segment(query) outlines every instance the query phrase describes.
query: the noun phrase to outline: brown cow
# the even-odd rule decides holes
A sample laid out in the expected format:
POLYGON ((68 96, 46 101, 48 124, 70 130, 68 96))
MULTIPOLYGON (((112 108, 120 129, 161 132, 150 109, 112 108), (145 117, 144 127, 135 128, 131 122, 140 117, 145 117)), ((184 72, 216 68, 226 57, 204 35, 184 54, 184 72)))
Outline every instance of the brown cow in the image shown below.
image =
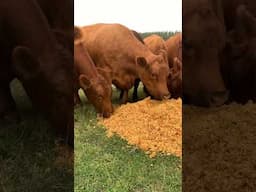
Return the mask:
POLYGON ((172 98, 178 99, 176 98, 182 97, 182 63, 177 56, 173 60, 173 65, 171 69, 170 67, 170 76, 169 74, 167 85, 168 83, 168 88, 171 94, 172 98))
POLYGON ((13 78, 18 77, 24 87, 34 106, 42 111, 50 121, 55 129, 58 135, 65 139, 72 146, 74 140, 73 129, 73 79, 71 71, 73 70, 72 57, 64 50, 59 48, 54 35, 51 31, 49 26, 41 10, 34 0, 22 0, 18 1, 12 0, 7 1, 1 1, 0 6, 1 19, 0 20, 0 63, 1 67, 0 78, 1 83, 0 92, 0 117, 8 116, 10 112, 15 111, 15 104, 10 92, 9 84, 13 78))
POLYGON ((221 75, 220 68, 220 61, 219 56, 225 46, 225 27, 223 21, 223 15, 222 11, 221 0, 183 0, 182 5, 183 31, 183 35, 182 39, 183 43, 183 50, 182 54, 183 66, 182 68, 183 72, 183 96, 185 102, 203 106, 218 106, 224 104, 228 98, 228 93, 221 75))
MULTIPOLYGON (((145 38, 144 39, 143 41, 145 45, 149 48, 151 52, 157 55, 159 54, 163 54, 167 61, 167 48, 165 42, 162 37, 158 36, 160 35, 153 34, 145 38)), ((134 95, 136 96, 135 98, 137 99, 137 89, 139 85, 139 83, 140 82, 136 81, 134 87, 134 95)), ((147 90, 145 86, 144 87, 144 92, 148 95, 150 95, 147 90)))
POLYGON ((248 10, 245 6, 241 5, 237 9, 236 20, 236 24, 233 30, 229 31, 228 36, 227 45, 224 54, 223 53, 222 73, 226 87, 230 90, 230 102, 235 101, 244 104, 249 100, 256 101, 256 26, 256 18, 248 10))
POLYGON ((171 72, 168 78, 168 88, 173 98, 177 98, 182 96, 182 33, 176 33, 176 34, 170 37, 166 40, 166 43, 168 55, 168 61, 171 72))
POLYGON ((109 117, 113 111, 111 100, 111 96, 112 92, 111 85, 107 83, 105 79, 99 74, 90 56, 89 55, 87 50, 83 41, 77 40, 74 45, 74 49, 75 71, 75 94, 74 92, 75 104, 80 103, 80 99, 78 93, 78 89, 81 87, 84 91, 89 101, 93 104, 97 111, 105 117, 109 117))
POLYGON ((176 33, 176 34, 170 37, 166 40, 166 44, 168 56, 168 61, 170 68, 172 68, 174 60, 174 58, 178 57, 177 58, 182 62, 182 33, 176 33))
POLYGON ((88 51, 97 67, 103 68, 111 71, 111 73, 105 74, 109 82, 114 84, 115 86, 124 91, 124 96, 122 100, 123 103, 127 102, 128 96, 128 90, 131 89, 134 84, 135 79, 140 78, 152 96, 157 99, 162 99, 169 98, 170 94, 169 94, 167 86, 168 66, 166 58, 162 55, 154 55, 146 46, 139 42, 130 30, 122 25, 118 24, 97 24, 95 25, 87 26, 82 28, 84 36, 83 37, 88 47, 88 51))

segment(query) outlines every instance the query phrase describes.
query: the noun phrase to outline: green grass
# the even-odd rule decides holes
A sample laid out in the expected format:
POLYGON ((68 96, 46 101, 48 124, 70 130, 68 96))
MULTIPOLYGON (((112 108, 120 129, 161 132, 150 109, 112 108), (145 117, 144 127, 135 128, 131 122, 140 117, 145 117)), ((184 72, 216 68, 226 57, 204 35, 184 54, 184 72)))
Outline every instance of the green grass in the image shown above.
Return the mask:
POLYGON ((54 140, 54 136, 48 123, 35 111, 33 109, 21 85, 16 80, 12 85, 13 94, 17 102, 19 110, 22 115, 22 120, 20 123, 6 124, 1 123, 0 128, 0 192, 69 192, 73 190, 73 171, 72 167, 58 167, 54 164, 56 157, 56 153, 54 140))
MULTIPOLYGON (((181 191, 181 161, 179 158, 172 156, 161 156, 151 159, 142 151, 132 146, 128 146, 126 141, 123 140, 116 136, 107 139, 104 128, 98 125, 97 126, 96 114, 93 107, 86 101, 85 97, 83 97, 83 105, 75 109, 75 191, 78 192, 176 192, 181 191)), ((119 92, 114 91, 113 100, 117 104, 119 92)), ((142 91, 140 87, 140 97, 142 91)))

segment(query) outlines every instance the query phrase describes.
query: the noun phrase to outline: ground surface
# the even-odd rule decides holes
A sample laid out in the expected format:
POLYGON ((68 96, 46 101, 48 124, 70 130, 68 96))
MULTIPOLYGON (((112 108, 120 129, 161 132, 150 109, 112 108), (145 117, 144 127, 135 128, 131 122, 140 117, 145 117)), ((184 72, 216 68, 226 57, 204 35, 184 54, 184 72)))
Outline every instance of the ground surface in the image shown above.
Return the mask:
MULTIPOLYGON (((83 105, 75 110, 75 192, 96 192, 100 191, 105 192, 181 192, 181 159, 174 156, 165 156, 161 155, 155 158, 151 158, 142 151, 134 147, 127 144, 127 142, 119 137, 115 136, 108 138, 106 131, 102 126, 98 125, 95 112, 92 106, 86 101, 85 97, 83 97, 83 105)), ((114 103, 118 103, 118 98, 119 92, 115 90, 114 92, 113 99, 114 103)))
POLYGON ((212 109, 207 109, 188 106, 183 106, 183 185, 184 191, 201 191, 214 192, 218 191, 223 192, 238 191, 255 191, 256 187, 256 104, 250 104, 244 105, 233 104, 212 109))
POLYGON ((69 192, 73 190, 73 170, 72 161, 70 164, 66 164, 65 156, 67 152, 61 148, 56 147, 53 134, 50 130, 48 123, 37 113, 33 109, 21 86, 18 82, 14 82, 12 87, 13 93, 18 104, 19 109, 22 114, 22 121, 18 124, 6 124, 1 121, 0 128, 0 191, 3 192, 60 192, 69 192))

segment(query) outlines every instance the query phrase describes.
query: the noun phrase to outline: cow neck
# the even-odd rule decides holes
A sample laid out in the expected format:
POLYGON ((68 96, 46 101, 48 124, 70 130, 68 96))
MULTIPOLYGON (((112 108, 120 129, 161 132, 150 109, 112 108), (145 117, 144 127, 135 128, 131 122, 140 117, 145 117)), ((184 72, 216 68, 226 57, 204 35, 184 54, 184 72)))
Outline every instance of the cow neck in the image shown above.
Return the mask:
POLYGON ((75 44, 75 59, 77 63, 79 69, 78 69, 80 74, 84 74, 87 78, 92 79, 97 79, 98 75, 99 75, 97 70, 92 59, 91 58, 88 52, 82 43, 81 44, 80 42, 75 44))
POLYGON ((135 44, 136 43, 134 47, 131 48, 132 52, 137 56, 142 57, 146 57, 151 54, 151 52, 149 48, 144 44, 143 45, 140 41, 136 40, 135 44))

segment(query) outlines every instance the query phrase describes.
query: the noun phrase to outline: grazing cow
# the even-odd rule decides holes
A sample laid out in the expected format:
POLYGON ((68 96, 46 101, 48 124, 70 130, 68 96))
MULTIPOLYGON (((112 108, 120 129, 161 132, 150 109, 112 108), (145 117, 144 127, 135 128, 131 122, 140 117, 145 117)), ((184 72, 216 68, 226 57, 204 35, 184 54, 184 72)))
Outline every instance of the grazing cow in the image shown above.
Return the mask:
POLYGON ((73 77, 71 71, 73 71, 72 58, 62 49, 58 45, 54 35, 51 30, 45 17, 37 3, 32 0, 10 0, 8 1, 1 1, 0 6, 0 64, 1 68, 0 77, 0 116, 3 118, 16 110, 15 103, 10 92, 10 82, 16 77, 21 81, 34 106, 45 114, 52 124, 56 131, 57 135, 63 138, 72 146, 74 140, 73 125, 73 77))
MULTIPOLYGON (((165 57, 167 58, 167 46, 166 48, 165 41, 159 36, 154 34, 147 37, 143 40, 139 39, 141 38, 141 37, 137 35, 139 34, 135 35, 137 38, 138 39, 149 48, 151 52, 157 55, 159 54, 166 55, 165 57)), ((138 99, 138 97, 137 92, 140 81, 141 80, 137 79, 135 81, 133 95, 133 101, 137 101, 138 99)), ((149 94, 145 86, 144 87, 144 92, 149 95, 149 94)))
POLYGON ((170 90, 171 96, 172 98, 176 99, 180 97, 182 97, 182 63, 178 57, 175 57, 173 60, 173 64, 171 69, 170 67, 170 74, 168 78, 168 83, 167 81, 169 92, 170 90))
POLYGON ((171 93, 172 97, 175 98, 182 97, 182 33, 176 33, 176 34, 167 39, 166 43, 168 56, 168 61, 170 69, 170 74, 168 78, 168 88, 171 93))
MULTIPOLYGON (((134 34, 138 40, 140 41, 148 47, 152 53, 157 54, 155 55, 161 54, 166 57, 167 57, 166 54, 167 49, 164 41, 160 36, 156 35, 151 35, 147 37, 143 40, 142 39, 138 33, 136 34, 134 34)), ((137 94, 140 81, 140 79, 136 79, 134 85, 133 97, 133 101, 137 101, 138 99, 138 94, 137 94)), ((146 87, 144 86, 143 88, 145 93, 148 95, 150 95, 146 87)), ((134 33, 134 31, 132 32, 134 33)))
POLYGON ((226 86, 230 91, 230 101, 235 101, 244 104, 250 99, 256 102, 256 26, 256 18, 247 10, 245 6, 241 5, 237 8, 236 23, 233 30, 229 31, 227 45, 223 57, 222 69, 222 73, 226 86))
POLYGON ((218 106, 224 104, 228 98, 228 93, 221 75, 220 68, 220 62, 219 55, 224 49, 226 37, 225 36, 225 28, 221 2, 221 0, 183 0, 182 4, 183 32, 183 47, 183 54, 182 52, 183 60, 183 98, 185 102, 207 107, 214 106, 218 106))
POLYGON ((162 55, 155 55, 144 45, 138 41, 131 31, 127 28, 119 24, 98 24, 94 25, 88 26, 82 28, 83 34, 83 38, 85 41, 89 52, 96 66, 111 71, 105 75, 110 84, 113 83, 118 88, 125 91, 122 99, 122 103, 126 103, 128 98, 128 90, 133 87, 135 79, 139 78, 147 88, 150 94, 155 98, 160 100, 170 97, 167 86, 168 65, 166 58, 162 55))
POLYGON ((176 33, 176 34, 170 37, 166 40, 166 45, 167 49, 168 59, 169 67, 172 68, 174 60, 176 57, 182 62, 182 33, 176 33))
POLYGON ((91 58, 90 57, 83 41, 77 40, 74 45, 74 49, 75 71, 75 94, 74 92, 75 104, 80 103, 80 99, 78 93, 78 89, 81 87, 84 91, 89 101, 93 104, 97 111, 105 117, 109 117, 113 111, 111 100, 112 91, 111 84, 108 84, 104 78, 100 75, 95 66, 91 58))

